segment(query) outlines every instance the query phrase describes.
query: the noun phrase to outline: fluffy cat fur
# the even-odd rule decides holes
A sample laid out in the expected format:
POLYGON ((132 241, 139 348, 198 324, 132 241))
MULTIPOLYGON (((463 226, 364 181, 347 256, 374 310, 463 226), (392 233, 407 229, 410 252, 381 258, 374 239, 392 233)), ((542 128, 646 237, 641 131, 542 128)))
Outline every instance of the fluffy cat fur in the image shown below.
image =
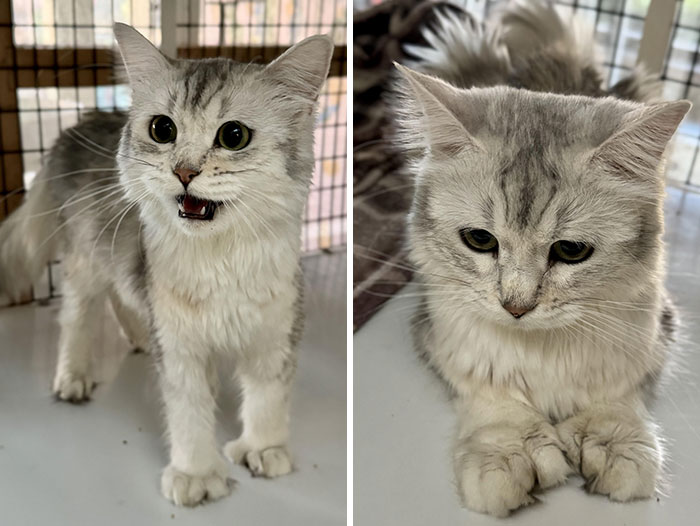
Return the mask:
POLYGON ((133 28, 119 23, 114 29, 132 89, 132 106, 128 114, 92 113, 58 139, 22 206, 0 227, 0 291, 16 299, 30 286, 50 259, 60 254, 65 272, 60 321, 59 359, 53 387, 58 399, 79 402, 89 399, 93 386, 90 363, 97 304, 109 298, 125 332, 135 346, 150 350, 157 359, 170 445, 170 463, 162 474, 162 493, 177 505, 189 506, 228 495, 227 466, 215 439, 216 356, 233 356, 243 396, 241 412, 243 435, 223 446, 226 457, 246 465, 254 475, 273 477, 290 472, 293 465, 287 449, 289 396, 303 316, 301 307, 300 240, 303 213, 313 170, 313 133, 320 89, 327 75, 333 47, 328 36, 313 36, 295 45, 269 65, 241 64, 228 59, 178 60, 167 58, 133 28), (218 129, 224 122, 241 121, 253 131, 249 146, 233 152, 215 144, 218 129), (188 194, 220 203, 211 222, 179 217, 177 197, 188 194), (176 141, 160 145, 149 136, 149 125, 155 115, 168 115, 178 127, 176 141), (180 165, 200 173, 185 186, 173 171, 180 165))
POLYGON ((571 473, 581 474, 587 490, 620 501, 651 497, 661 486, 664 444, 648 410, 649 400, 670 359, 675 315, 664 288, 663 209, 665 148, 690 106, 688 102, 640 103, 655 99, 659 86, 640 70, 606 92, 584 31, 570 29, 549 3, 512 2, 482 26, 452 15, 441 16, 436 27, 424 30, 429 47, 411 47, 416 71, 399 65, 396 108, 400 143, 406 150, 416 188, 408 223, 410 253, 424 299, 414 319, 414 336, 419 349, 452 390, 459 421, 453 456, 455 475, 463 503, 472 510, 502 517, 534 501, 533 491, 561 484, 571 473), (587 260, 572 265, 550 259, 551 244, 562 239, 586 243, 595 250, 587 260), (482 253, 469 249, 459 236, 462 229, 485 229, 499 240, 496 252, 482 253), (516 319, 506 308, 529 311, 516 319))

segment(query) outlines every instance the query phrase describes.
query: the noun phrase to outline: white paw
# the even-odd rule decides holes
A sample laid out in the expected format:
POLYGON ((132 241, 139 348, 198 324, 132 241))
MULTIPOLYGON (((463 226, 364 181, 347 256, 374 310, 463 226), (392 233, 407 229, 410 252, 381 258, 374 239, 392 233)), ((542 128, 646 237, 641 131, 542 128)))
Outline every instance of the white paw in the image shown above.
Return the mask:
POLYGON ((81 403, 89 400, 95 384, 93 382, 89 374, 82 374, 73 372, 61 371, 57 371, 53 386, 54 393, 58 399, 75 403, 81 403))
POLYGON ((512 511, 535 501, 530 494, 536 482, 534 466, 523 450, 506 450, 494 445, 484 444, 470 444, 466 442, 462 451, 457 453, 456 466, 459 488, 465 506, 471 510, 500 517, 506 517, 512 511))
POLYGON ((245 465, 251 472, 255 476, 261 476, 269 478, 273 478, 287 474, 292 471, 292 462, 286 447, 282 446, 275 446, 260 450, 252 449, 242 438, 228 442, 224 447, 224 453, 228 459, 237 464, 245 465))
POLYGON ((165 468, 161 478, 161 490, 164 496, 178 506, 192 507, 207 501, 213 501, 229 495, 233 485, 233 481, 227 479, 225 469, 214 470, 204 475, 192 475, 179 470, 170 465, 165 468))
POLYGON ((573 448, 571 455, 579 463, 581 474, 586 481, 585 487, 588 491, 609 496, 611 500, 623 502, 653 496, 659 482, 662 463, 661 450, 655 436, 643 427, 615 419, 594 419, 587 422, 585 428, 574 430, 568 429, 565 422, 559 433, 570 433, 569 448, 573 448))

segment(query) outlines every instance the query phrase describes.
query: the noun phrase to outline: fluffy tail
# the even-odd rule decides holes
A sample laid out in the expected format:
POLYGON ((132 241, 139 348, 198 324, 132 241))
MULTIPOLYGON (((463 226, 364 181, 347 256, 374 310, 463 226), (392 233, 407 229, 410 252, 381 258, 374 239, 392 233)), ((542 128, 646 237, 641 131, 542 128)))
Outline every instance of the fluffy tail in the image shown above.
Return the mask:
POLYGON ((552 3, 542 0, 514 0, 495 13, 494 24, 501 28, 501 42, 508 48, 512 61, 527 60, 534 55, 543 54, 556 55, 572 69, 582 69, 595 66, 598 60, 594 35, 594 27, 575 17, 565 20, 560 16, 552 3))
POLYGON ((501 42, 498 28, 478 21, 466 12, 458 14, 453 11, 436 10, 434 25, 424 27, 421 33, 427 44, 423 46, 410 44, 405 45, 404 49, 409 58, 405 62, 408 66, 439 77, 459 87, 488 86, 505 83, 511 69, 511 63, 507 47, 501 42))
POLYGON ((597 66, 600 61, 595 45, 594 28, 581 19, 562 17, 551 2, 544 0, 512 0, 493 12, 485 22, 479 22, 466 12, 461 16, 451 12, 437 12, 435 26, 425 27, 422 34, 428 46, 406 46, 405 51, 415 59, 409 65, 430 74, 436 75, 457 86, 467 88, 476 86, 511 85, 531 90, 597 96, 609 95, 640 101, 649 101, 658 96, 660 82, 639 68, 607 92, 603 87, 603 76, 597 66))
POLYGON ((31 289, 32 284, 39 278, 46 265, 54 255, 57 247, 57 240, 55 234, 59 221, 55 203, 50 194, 45 180, 40 174, 31 189, 27 194, 22 205, 0 224, 0 296, 5 295, 13 302, 20 301, 31 289))

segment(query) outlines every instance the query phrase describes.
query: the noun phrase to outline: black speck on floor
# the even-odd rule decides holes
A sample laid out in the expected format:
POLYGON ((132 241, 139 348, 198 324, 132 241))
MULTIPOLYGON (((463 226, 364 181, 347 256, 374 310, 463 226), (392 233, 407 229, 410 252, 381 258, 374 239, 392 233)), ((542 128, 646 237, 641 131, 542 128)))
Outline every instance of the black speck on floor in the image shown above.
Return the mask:
POLYGON ((175 514, 171 514, 171 519, 174 519, 175 518, 175 514))
POLYGON ((128 442, 127 440, 123 440, 122 442, 125 446, 128 442))

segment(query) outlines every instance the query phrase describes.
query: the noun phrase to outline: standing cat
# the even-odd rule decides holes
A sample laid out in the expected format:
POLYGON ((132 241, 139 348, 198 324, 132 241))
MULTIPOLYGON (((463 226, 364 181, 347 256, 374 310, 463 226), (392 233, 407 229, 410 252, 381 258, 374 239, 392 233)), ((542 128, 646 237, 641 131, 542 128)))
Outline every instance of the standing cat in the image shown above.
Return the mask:
POLYGON ((313 36, 297 44, 269 65, 241 64, 228 59, 174 60, 164 56, 132 27, 116 23, 115 32, 131 86, 133 102, 129 114, 93 113, 58 138, 24 203, 0 228, 0 291, 15 299, 35 280, 49 260, 60 253, 65 269, 58 365, 53 388, 59 399, 79 402, 89 398, 93 384, 90 370, 92 335, 97 328, 96 306, 108 296, 125 331, 136 346, 149 348, 157 357, 170 446, 170 463, 162 475, 162 492, 177 505, 189 506, 228 495, 227 468, 215 440, 216 355, 233 355, 243 395, 241 437, 224 445, 224 454, 233 461, 243 463, 256 475, 272 477, 288 473, 292 466, 287 449, 289 397, 302 321, 300 255, 302 217, 313 170, 313 135, 319 91, 328 73, 333 46, 327 36, 313 36))
POLYGON ((414 337, 421 352, 452 389, 460 424, 452 458, 460 494, 468 509, 500 516, 534 501, 532 490, 558 485, 575 471, 584 477, 587 490, 621 501, 651 497, 661 484, 664 452, 658 430, 649 413, 648 402, 670 359, 675 314, 664 289, 663 211, 665 148, 690 105, 687 101, 643 104, 621 98, 649 99, 655 85, 639 71, 606 93, 590 47, 592 37, 566 26, 550 3, 516 1, 482 27, 452 15, 441 15, 438 26, 424 33, 429 46, 409 48, 423 74, 399 65, 399 143, 407 149, 416 188, 409 220, 409 248, 424 299, 414 321, 414 337))

